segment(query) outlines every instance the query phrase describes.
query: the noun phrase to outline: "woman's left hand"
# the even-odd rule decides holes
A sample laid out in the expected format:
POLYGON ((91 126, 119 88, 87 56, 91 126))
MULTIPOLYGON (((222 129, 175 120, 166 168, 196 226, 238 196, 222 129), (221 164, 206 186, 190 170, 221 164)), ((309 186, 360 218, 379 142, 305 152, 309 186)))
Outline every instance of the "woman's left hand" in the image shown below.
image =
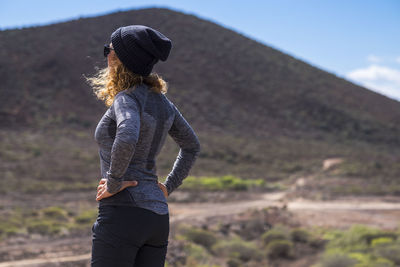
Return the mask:
POLYGON ((158 181, 158 185, 160 189, 161 187, 162 192, 163 190, 164 195, 167 199, 168 195, 168 193, 167 188, 165 184, 158 181))
POLYGON ((98 187, 97 188, 97 192, 96 201, 99 201, 104 198, 107 198, 123 190, 127 187, 134 186, 136 186, 138 182, 136 181, 123 181, 120 190, 114 193, 109 193, 107 190, 107 180, 106 178, 102 178, 99 183, 98 187))

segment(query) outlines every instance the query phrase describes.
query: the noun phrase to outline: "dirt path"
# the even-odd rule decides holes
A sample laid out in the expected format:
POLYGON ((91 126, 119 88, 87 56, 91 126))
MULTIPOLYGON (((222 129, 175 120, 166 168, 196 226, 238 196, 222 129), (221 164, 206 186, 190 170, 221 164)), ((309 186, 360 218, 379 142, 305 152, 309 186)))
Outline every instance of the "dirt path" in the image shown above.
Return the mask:
POLYGON ((309 226, 320 226, 340 228, 346 228, 354 224, 362 224, 383 229, 393 230, 400 227, 400 198, 390 200, 396 202, 387 202, 373 198, 354 198, 356 197, 344 200, 338 200, 326 202, 315 202, 300 200, 293 201, 287 204, 289 210, 295 214, 304 225, 309 226))
POLYGON ((186 220, 207 220, 207 218, 219 215, 224 215, 240 213, 250 208, 262 208, 274 206, 285 207, 296 215, 304 225, 311 226, 324 226, 341 228, 345 228, 353 224, 364 224, 385 229, 395 229, 400 226, 400 198, 392 198, 386 201, 375 197, 354 197, 328 201, 313 201, 298 199, 287 202, 285 200, 285 192, 279 193, 268 193, 262 194, 258 200, 250 200, 220 203, 190 203, 186 204, 175 203, 169 204, 171 215, 171 222, 186 220))
POLYGON ((213 202, 195 203, 169 203, 169 207, 171 215, 171 223, 175 222, 192 219, 199 220, 205 220, 210 217, 226 215, 230 215, 240 213, 248 209, 253 208, 261 208, 282 205, 282 200, 286 194, 283 191, 278 193, 265 193, 260 195, 258 199, 252 200, 241 200, 229 202, 217 203, 213 202))
MULTIPOLYGON (((293 212, 298 219, 306 226, 330 226, 338 228, 343 228, 359 223, 386 229, 394 229, 399 226, 400 218, 400 198, 393 198, 389 201, 385 201, 381 199, 364 197, 364 198, 355 197, 344 199, 329 201, 310 201, 299 199, 293 200, 289 202, 285 202, 285 192, 271 193, 260 194, 259 198, 254 200, 247 200, 219 203, 169 203, 171 217, 170 221, 172 225, 178 222, 196 220, 204 221, 211 217, 236 214, 252 208, 263 208, 275 206, 284 207, 293 212)), ((0 263, 0 267, 19 266, 47 266, 51 263, 76 262, 76 266, 85 266, 90 258, 90 253, 86 253, 81 255, 69 255, 66 252, 52 255, 47 254, 46 258, 36 259, 30 259, 18 261, 0 263), (79 261, 82 265, 77 265, 79 261)), ((78 239, 51 241, 39 244, 25 244, 19 247, 2 247, 0 250, 3 253, 12 249, 19 249, 31 246, 41 247, 42 251, 51 251, 51 248, 62 243, 79 244, 87 247, 90 251, 91 241, 86 237, 78 239)))
POLYGON ((70 263, 82 261, 86 261, 90 260, 91 254, 89 253, 85 254, 76 256, 61 256, 52 258, 36 259, 30 259, 17 261, 0 263, 0 267, 6 267, 27 266, 37 266, 41 265, 43 266, 47 266, 52 263, 56 264, 63 263, 70 263))

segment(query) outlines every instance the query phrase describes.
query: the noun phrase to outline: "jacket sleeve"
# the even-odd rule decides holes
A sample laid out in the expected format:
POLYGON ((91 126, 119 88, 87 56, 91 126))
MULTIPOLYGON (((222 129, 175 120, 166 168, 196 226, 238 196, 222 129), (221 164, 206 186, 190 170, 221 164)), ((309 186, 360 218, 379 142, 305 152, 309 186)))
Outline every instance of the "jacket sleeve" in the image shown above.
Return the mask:
POLYGON ((179 111, 173 103, 172 106, 175 112, 175 117, 172 125, 168 133, 180 147, 180 150, 174 163, 172 170, 168 175, 166 179, 165 184, 169 196, 177 187, 179 187, 182 183, 183 179, 185 179, 188 175, 190 170, 194 164, 197 157, 200 151, 200 145, 199 140, 192 128, 179 111))
POLYGON ((110 169, 107 172, 107 192, 114 193, 118 192, 122 185, 122 177, 125 173, 134 154, 136 145, 139 137, 140 127, 140 107, 136 99, 132 96, 122 93, 116 94, 116 96, 112 105, 112 112, 114 112, 116 124, 116 134, 111 151, 110 169))

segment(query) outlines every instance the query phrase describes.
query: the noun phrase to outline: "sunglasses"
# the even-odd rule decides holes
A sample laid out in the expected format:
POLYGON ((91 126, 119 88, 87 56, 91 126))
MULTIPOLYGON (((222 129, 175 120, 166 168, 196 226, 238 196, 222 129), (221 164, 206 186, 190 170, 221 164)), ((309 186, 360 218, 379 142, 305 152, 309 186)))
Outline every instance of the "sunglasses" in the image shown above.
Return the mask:
POLYGON ((112 51, 110 50, 114 50, 109 44, 105 44, 104 47, 104 58, 105 56, 107 59, 108 54, 112 51))

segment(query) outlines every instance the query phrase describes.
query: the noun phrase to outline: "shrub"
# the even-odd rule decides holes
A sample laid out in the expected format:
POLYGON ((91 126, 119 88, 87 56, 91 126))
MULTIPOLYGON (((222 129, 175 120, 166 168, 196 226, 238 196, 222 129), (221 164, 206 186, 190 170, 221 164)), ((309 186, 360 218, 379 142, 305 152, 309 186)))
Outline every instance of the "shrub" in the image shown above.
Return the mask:
POLYGON ((63 209, 60 207, 54 206, 50 206, 52 207, 48 207, 41 210, 44 216, 49 219, 62 220, 67 220, 68 218, 67 212, 63 209))
POLYGON ((392 238, 384 237, 381 237, 373 239, 371 243, 371 247, 374 247, 388 244, 393 242, 393 239, 392 238))
POLYGON ((58 224, 54 223, 50 221, 35 221, 28 225, 27 229, 29 233, 35 233, 43 235, 51 234, 49 235, 61 233, 60 232, 61 230, 61 226, 58 224))
POLYGON ((366 242, 370 245, 374 239, 384 238, 388 238, 394 240, 397 238, 397 235, 394 233, 382 231, 377 231, 373 233, 368 233, 362 238, 365 238, 366 242))
POLYGON ((385 233, 380 230, 361 225, 353 225, 349 230, 342 232, 336 231, 333 239, 328 243, 328 248, 340 248, 343 252, 360 251, 364 251, 368 250, 370 244, 373 239, 379 237, 384 236, 385 233))
POLYGON ((188 242, 186 243, 188 243, 184 248, 184 250, 186 254, 189 257, 196 260, 196 261, 200 261, 209 260, 210 258, 210 256, 208 252, 203 246, 188 242))
POLYGON ((329 253, 324 255, 321 262, 320 266, 323 267, 351 267, 355 265, 355 264, 359 262, 355 259, 348 256, 347 254, 338 252, 339 253, 329 253))
POLYGON ((233 257, 234 258, 229 258, 227 261, 227 267, 240 267, 242 266, 242 262, 238 259, 233 257))
POLYGON ((236 230, 237 229, 233 230, 244 239, 248 241, 260 238, 260 235, 264 233, 271 226, 262 218, 252 218, 245 221, 241 223, 241 228, 236 230))
POLYGON ((11 222, 0 222, 0 236, 3 235, 7 236, 9 232, 16 232, 14 231, 18 230, 15 225, 11 222))
POLYGON ((391 244, 381 245, 374 247, 374 251, 373 254, 378 257, 385 258, 393 262, 397 265, 400 265, 400 244, 396 243, 398 244, 391 244))
POLYGON ((363 266, 373 266, 374 264, 374 258, 370 254, 355 252, 348 254, 350 258, 356 259, 358 262, 356 266, 362 267, 363 266))
POLYGON ((289 230, 285 227, 281 226, 277 225, 279 226, 275 226, 270 230, 266 231, 261 237, 262 241, 264 245, 268 245, 271 242, 277 240, 288 240, 289 238, 289 233, 288 235, 289 230))
POLYGON ((4 234, 5 237, 9 237, 14 236, 19 232, 19 229, 17 227, 13 226, 10 226, 3 229, 0 229, 0 235, 3 234, 4 234))
POLYGON ((292 257, 293 250, 293 243, 288 240, 271 240, 273 241, 269 242, 266 248, 268 258, 272 259, 281 258, 288 258, 292 257))
POLYGON ((81 224, 87 224, 92 223, 96 220, 97 216, 97 210, 88 210, 83 212, 75 218, 76 223, 81 224))
POLYGON ((392 261, 382 258, 378 258, 375 262, 373 266, 374 267, 395 267, 395 265, 392 261))
POLYGON ((240 237, 236 237, 231 240, 227 240, 221 241, 215 244, 212 248, 213 252, 218 255, 222 255, 231 258, 235 258, 243 262, 246 262, 251 260, 255 260, 257 261, 263 258, 262 252, 258 250, 257 246, 254 243, 245 241, 239 238, 240 237))
POLYGON ((219 177, 205 177, 207 176, 199 177, 195 177, 189 176, 185 179, 185 183, 181 185, 182 189, 198 190, 221 191, 228 190, 243 191, 248 189, 252 187, 261 187, 265 186, 265 181, 261 179, 244 179, 231 175, 227 175, 219 177))
POLYGON ((310 235, 308 231, 304 229, 300 228, 295 229, 291 230, 290 234, 292 241, 297 242, 307 243, 309 241, 310 237, 310 235))
POLYGON ((215 244, 217 240, 215 236, 212 232, 203 229, 195 228, 188 228, 184 231, 183 235, 186 239, 200 245, 204 246, 206 248, 210 250, 211 246, 215 244))

